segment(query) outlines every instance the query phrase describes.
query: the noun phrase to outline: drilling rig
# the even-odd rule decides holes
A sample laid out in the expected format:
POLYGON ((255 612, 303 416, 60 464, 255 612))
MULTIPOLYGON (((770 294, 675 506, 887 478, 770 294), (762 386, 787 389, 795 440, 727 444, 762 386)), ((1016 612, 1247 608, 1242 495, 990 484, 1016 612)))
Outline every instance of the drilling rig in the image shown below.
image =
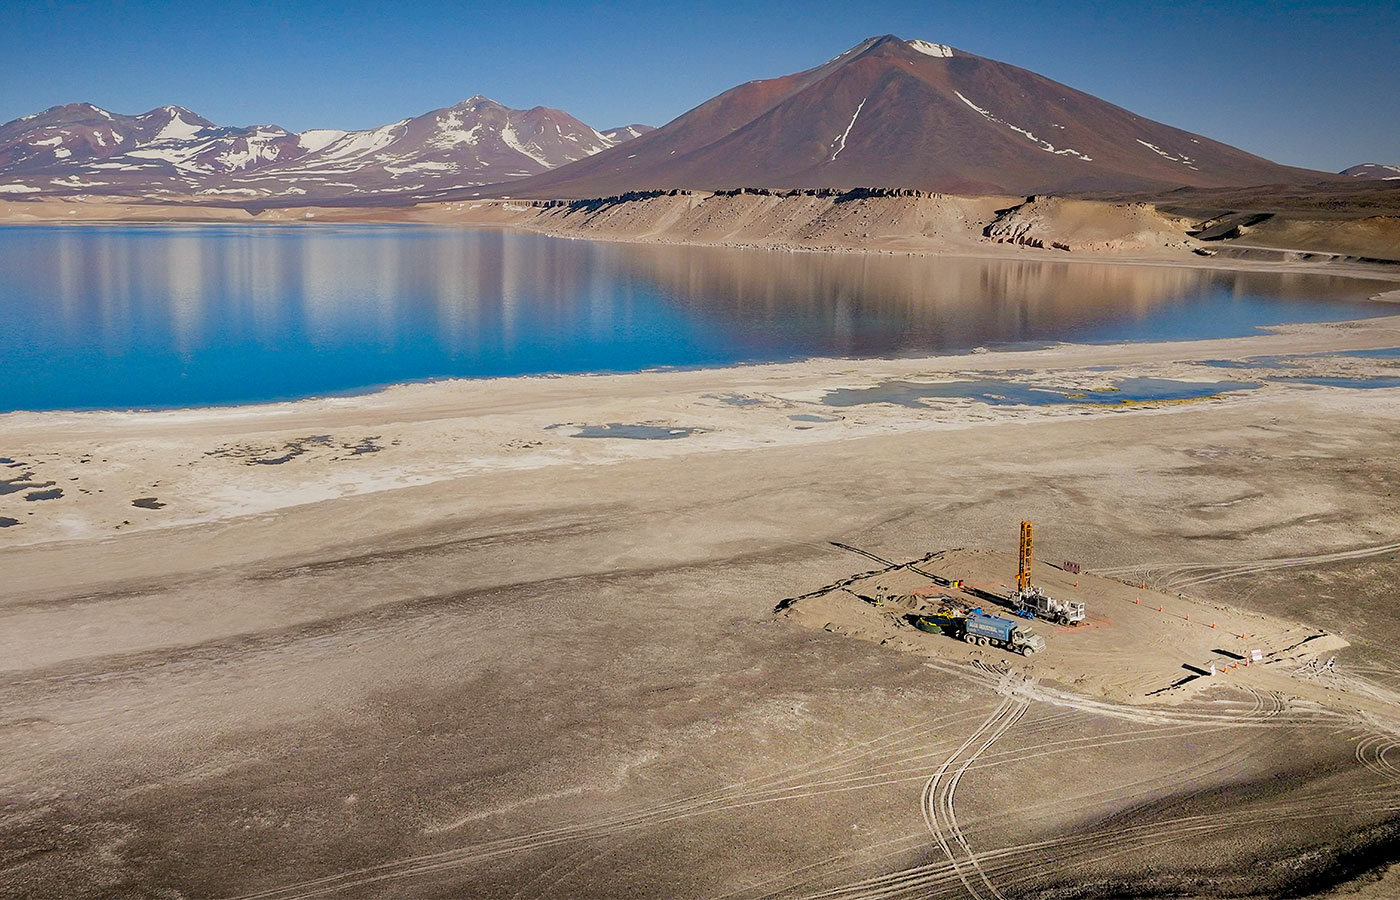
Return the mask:
POLYGON ((1031 574, 1033 551, 1033 527, 1031 521, 1021 521, 1020 526, 1020 537, 1017 582, 1017 593, 1023 594, 1031 590, 1031 574))
POLYGON ((1031 583, 1033 552, 1033 527, 1031 521, 1021 521, 1019 555, 1016 588, 1010 599, 1013 607, 1018 614, 1029 617, 1039 617, 1064 625, 1076 625, 1085 619, 1085 607, 1083 602, 1056 600, 1031 583))

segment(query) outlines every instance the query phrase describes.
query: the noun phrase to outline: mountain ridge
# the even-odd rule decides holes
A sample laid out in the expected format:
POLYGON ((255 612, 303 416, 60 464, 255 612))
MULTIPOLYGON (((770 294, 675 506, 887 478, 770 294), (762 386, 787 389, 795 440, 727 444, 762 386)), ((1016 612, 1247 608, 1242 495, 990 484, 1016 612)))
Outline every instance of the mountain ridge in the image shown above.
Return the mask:
POLYGON ((1392 165, 1369 162, 1351 166, 1341 171, 1339 175, 1368 179, 1391 180, 1400 180, 1400 165, 1392 165))
POLYGON ((89 104, 69 104, 0 125, 0 193, 15 196, 113 195, 163 201, 246 205, 247 209, 306 204, 379 205, 494 197, 583 199, 650 190, 901 188, 960 194, 1077 194, 1345 182, 1366 173, 1350 170, 1342 175, 1285 166, 1223 143, 1153 120, 1020 67, 929 41, 880 34, 804 71, 737 84, 658 128, 629 124, 601 132, 562 111, 541 106, 516 111, 482 96, 360 132, 319 129, 296 133, 274 125, 219 126, 183 107, 165 106, 134 116, 118 116, 89 104))
POLYGON ((183 107, 167 105, 134 115, 115 114, 89 103, 62 104, 0 125, 0 194, 45 196, 81 193, 169 199, 233 197, 262 200, 281 198, 298 200, 398 194, 475 185, 536 174, 637 137, 650 127, 634 124, 600 132, 563 111, 542 106, 517 111, 478 94, 456 104, 362 131, 314 129, 296 133, 276 125, 220 126, 183 107))

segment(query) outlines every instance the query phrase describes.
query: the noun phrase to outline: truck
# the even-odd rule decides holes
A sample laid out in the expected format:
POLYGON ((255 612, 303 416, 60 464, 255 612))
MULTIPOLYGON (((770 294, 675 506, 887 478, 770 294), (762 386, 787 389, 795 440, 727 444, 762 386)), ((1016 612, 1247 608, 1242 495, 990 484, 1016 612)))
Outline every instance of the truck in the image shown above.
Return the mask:
POLYGON ((1044 638, 1036 634, 1026 625, 1008 619, 986 614, 978 610, 972 610, 962 621, 961 638, 968 643, 980 646, 995 646, 1027 656, 1044 650, 1046 645, 1044 638))
POLYGON ((1039 587, 1031 586, 1025 589, 1019 589, 1010 596, 1011 605, 1017 614, 1030 618, 1038 617, 1063 625, 1077 625, 1085 619, 1085 606, 1083 602, 1061 600, 1048 596, 1039 587))

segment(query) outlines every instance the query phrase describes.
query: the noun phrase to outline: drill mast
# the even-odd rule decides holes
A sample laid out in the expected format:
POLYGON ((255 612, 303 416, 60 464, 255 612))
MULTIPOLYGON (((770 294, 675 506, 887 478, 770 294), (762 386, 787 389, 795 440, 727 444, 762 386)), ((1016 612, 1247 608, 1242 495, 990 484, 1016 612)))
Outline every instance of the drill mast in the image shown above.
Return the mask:
POLYGON ((1032 522, 1022 520, 1020 534, 1019 563, 1017 577, 1017 592, 1027 592, 1031 586, 1031 576, 1033 545, 1032 530, 1032 522))

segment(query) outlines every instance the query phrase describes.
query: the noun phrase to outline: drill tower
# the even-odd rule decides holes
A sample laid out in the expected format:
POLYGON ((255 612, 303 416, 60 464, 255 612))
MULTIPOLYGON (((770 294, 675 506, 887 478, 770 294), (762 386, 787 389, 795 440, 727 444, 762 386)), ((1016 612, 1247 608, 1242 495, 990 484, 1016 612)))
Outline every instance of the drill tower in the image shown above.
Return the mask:
POLYGON ((1033 548, 1032 522, 1023 520, 1020 524, 1020 538, 1019 561, 1016 585, 1018 592, 1023 593, 1030 591, 1033 548))

